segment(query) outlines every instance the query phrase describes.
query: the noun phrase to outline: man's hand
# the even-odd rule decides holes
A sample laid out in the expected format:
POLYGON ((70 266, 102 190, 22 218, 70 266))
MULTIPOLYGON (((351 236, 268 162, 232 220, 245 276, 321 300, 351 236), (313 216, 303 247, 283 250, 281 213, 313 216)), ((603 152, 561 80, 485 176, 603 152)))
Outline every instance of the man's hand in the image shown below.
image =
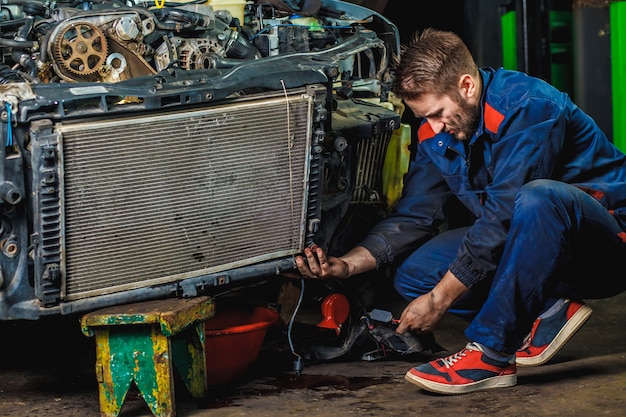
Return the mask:
MULTIPOLYGON (((344 255, 340 257, 327 256, 323 249, 314 244, 309 247, 304 249, 304 256, 296 256, 295 261, 296 265, 301 275, 306 278, 312 278, 325 280, 331 278, 342 279, 374 269, 376 266, 376 261, 369 251, 363 247, 357 246, 344 255)), ((289 277, 295 277, 291 274, 283 274, 289 277)))
POLYGON ((441 281, 428 293, 418 297, 409 303, 402 313, 399 322, 396 332, 401 334, 407 331, 412 331, 418 333, 432 332, 448 310, 452 304, 469 290, 452 272, 447 271, 441 281))
POLYGON ((433 293, 431 292, 414 299, 410 302, 401 314, 396 332, 402 334, 409 330, 418 333, 428 333, 434 331, 437 325, 447 311, 447 309, 443 309, 434 302, 433 293))
POLYGON ((341 259, 331 256, 327 256, 323 249, 314 244, 309 247, 304 249, 304 257, 298 255, 295 259, 296 264, 301 275, 306 278, 312 278, 325 280, 331 278, 345 278, 349 277, 349 267, 347 263, 341 259))

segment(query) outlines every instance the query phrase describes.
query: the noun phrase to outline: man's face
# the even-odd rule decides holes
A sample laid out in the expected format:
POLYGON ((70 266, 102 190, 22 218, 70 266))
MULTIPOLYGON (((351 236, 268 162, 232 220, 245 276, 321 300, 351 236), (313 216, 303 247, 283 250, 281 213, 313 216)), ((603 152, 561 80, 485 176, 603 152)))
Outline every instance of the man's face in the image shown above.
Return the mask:
POLYGON ((465 140, 471 137, 476 130, 480 119, 478 102, 473 104, 463 97, 459 96, 457 100, 453 100, 447 95, 440 97, 427 93, 414 100, 404 100, 405 103, 418 118, 425 118, 435 133, 439 133, 443 131, 447 132, 455 136, 459 140, 465 140))

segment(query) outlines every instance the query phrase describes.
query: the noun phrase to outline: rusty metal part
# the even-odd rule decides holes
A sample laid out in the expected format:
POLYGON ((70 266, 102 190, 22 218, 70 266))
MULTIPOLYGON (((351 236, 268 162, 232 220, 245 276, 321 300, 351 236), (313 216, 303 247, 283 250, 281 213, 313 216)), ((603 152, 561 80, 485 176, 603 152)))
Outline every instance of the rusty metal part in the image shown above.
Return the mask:
POLYGON ((104 33, 98 28, 92 24, 87 22, 77 22, 63 29, 57 36, 54 43, 54 55, 59 65, 77 75, 88 75, 96 73, 100 67, 104 64, 107 56, 107 42, 104 33))

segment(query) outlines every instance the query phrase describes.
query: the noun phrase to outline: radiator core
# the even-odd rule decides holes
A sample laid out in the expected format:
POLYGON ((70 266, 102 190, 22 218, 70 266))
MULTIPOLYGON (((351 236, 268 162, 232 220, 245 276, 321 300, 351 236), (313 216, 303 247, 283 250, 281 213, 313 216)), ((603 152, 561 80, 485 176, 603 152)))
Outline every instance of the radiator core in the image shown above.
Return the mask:
POLYGON ((64 281, 61 298, 69 300, 171 282, 292 255, 301 251, 304 245, 312 130, 313 99, 300 93, 276 97, 269 97, 207 108, 169 113, 58 124, 54 127, 60 135, 61 163, 60 210, 63 226, 61 268, 64 281))

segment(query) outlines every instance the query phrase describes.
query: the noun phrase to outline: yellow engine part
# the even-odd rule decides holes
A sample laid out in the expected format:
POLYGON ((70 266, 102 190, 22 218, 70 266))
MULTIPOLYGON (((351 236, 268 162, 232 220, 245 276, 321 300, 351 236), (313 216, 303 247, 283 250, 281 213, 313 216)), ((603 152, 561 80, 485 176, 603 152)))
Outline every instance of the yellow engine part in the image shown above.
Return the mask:
POLYGON ((393 132, 385 156, 382 177, 383 192, 387 200, 388 207, 394 206, 402 195, 403 183, 404 176, 408 170, 410 158, 410 153, 409 146, 411 142, 411 126, 407 124, 401 124, 400 127, 393 132))

